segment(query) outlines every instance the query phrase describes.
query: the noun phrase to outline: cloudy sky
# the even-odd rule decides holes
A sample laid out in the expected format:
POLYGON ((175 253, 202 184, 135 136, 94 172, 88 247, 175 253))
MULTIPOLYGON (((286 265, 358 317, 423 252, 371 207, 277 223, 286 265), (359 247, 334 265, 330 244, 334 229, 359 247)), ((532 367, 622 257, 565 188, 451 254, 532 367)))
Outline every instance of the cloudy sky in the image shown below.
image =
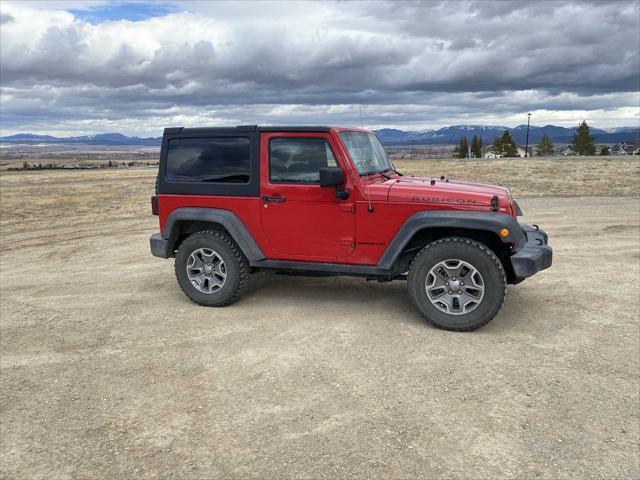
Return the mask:
POLYGON ((165 125, 330 124, 423 129, 466 123, 514 126, 526 122, 526 113, 532 112, 532 124, 573 126, 583 118, 600 128, 640 125, 640 1, 574 2, 369 2, 142 2, 4 1, 0 3, 1 134, 24 132, 70 135, 116 131, 147 136, 158 136, 165 125))

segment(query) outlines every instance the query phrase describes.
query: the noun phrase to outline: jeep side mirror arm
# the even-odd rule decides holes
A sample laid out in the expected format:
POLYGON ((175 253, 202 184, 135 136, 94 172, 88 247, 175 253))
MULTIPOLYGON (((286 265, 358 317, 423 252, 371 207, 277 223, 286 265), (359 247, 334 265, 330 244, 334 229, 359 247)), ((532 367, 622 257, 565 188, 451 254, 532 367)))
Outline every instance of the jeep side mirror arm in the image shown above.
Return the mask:
POLYGON ((341 200, 345 200, 349 198, 350 194, 349 191, 343 188, 345 181, 343 171, 338 167, 323 167, 319 169, 319 181, 321 188, 334 186, 336 189, 336 197, 341 200))
POLYGON ((336 197, 341 200, 346 200, 350 197, 350 192, 346 189, 340 187, 336 187, 336 197))

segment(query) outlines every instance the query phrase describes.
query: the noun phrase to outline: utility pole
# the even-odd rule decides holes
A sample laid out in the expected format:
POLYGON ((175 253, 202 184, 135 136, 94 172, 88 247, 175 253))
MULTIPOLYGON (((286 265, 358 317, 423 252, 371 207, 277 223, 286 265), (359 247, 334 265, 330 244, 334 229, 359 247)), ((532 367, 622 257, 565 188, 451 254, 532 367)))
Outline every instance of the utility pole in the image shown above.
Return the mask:
POLYGON ((531 113, 528 113, 528 119, 526 135, 525 150, 525 158, 529 157, 528 156, 528 149, 529 131, 530 121, 531 113))

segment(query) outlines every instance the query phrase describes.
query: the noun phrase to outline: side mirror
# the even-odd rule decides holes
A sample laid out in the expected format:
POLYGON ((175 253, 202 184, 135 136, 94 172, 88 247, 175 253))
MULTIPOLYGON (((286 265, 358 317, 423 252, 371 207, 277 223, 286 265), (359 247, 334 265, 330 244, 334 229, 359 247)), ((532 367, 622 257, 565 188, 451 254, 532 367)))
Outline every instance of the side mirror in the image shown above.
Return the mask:
POLYGON ((345 200, 349 198, 350 194, 349 191, 343 188, 345 181, 342 170, 338 167, 323 167, 319 169, 319 182, 321 187, 336 187, 336 197, 341 200, 345 200))
POLYGON ((343 185, 345 181, 344 176, 342 170, 338 167, 323 167, 319 169, 319 182, 321 187, 337 187, 343 185))

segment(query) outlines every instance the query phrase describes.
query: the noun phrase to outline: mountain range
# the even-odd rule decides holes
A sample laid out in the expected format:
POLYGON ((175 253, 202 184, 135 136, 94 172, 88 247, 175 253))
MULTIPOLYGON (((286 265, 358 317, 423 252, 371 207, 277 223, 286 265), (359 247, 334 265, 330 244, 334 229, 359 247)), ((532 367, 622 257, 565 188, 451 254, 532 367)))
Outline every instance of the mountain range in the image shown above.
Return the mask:
MULTIPOLYGON (((434 129, 415 131, 408 131, 386 128, 375 131, 384 145, 416 145, 457 144, 461 138, 466 136, 469 140, 475 135, 481 137, 485 145, 491 143, 497 137, 501 136, 504 130, 509 130, 517 144, 525 144, 527 125, 520 125, 514 128, 499 126, 465 125, 458 125, 434 129)), ((94 135, 67 137, 57 137, 48 135, 26 134, 19 134, 0 137, 0 143, 19 144, 65 144, 115 146, 160 146, 162 137, 151 137, 143 138, 135 136, 127 136, 120 133, 107 133, 94 135)), ((613 144, 622 142, 631 143, 640 143, 640 127, 623 127, 604 130, 592 127, 590 131, 596 143, 613 144)), ((529 144, 533 145, 539 142, 545 132, 554 143, 570 143, 572 139, 576 129, 550 125, 543 126, 530 126, 529 135, 529 144)))
MULTIPOLYGON (((495 138, 501 136, 505 129, 509 131, 517 144, 524 145, 526 140, 527 125, 520 125, 513 128, 500 126, 459 125, 440 128, 436 130, 407 131, 392 129, 383 129, 375 131, 384 145, 416 145, 457 144, 463 136, 471 140, 475 134, 482 139, 485 145, 492 143, 495 138)), ((625 142, 629 143, 640 142, 640 127, 623 127, 605 130, 591 127, 590 132, 596 143, 611 144, 625 142)), ((577 128, 569 128, 551 125, 541 126, 530 126, 529 133, 529 145, 536 145, 546 133, 553 143, 570 143, 577 128)))
POLYGON ((160 146, 162 137, 153 137, 143 138, 135 136, 127 136, 120 133, 108 133, 83 136, 63 137, 58 137, 47 135, 27 134, 29 133, 0 137, 0 143, 25 144, 67 144, 90 145, 117 146, 160 146))

